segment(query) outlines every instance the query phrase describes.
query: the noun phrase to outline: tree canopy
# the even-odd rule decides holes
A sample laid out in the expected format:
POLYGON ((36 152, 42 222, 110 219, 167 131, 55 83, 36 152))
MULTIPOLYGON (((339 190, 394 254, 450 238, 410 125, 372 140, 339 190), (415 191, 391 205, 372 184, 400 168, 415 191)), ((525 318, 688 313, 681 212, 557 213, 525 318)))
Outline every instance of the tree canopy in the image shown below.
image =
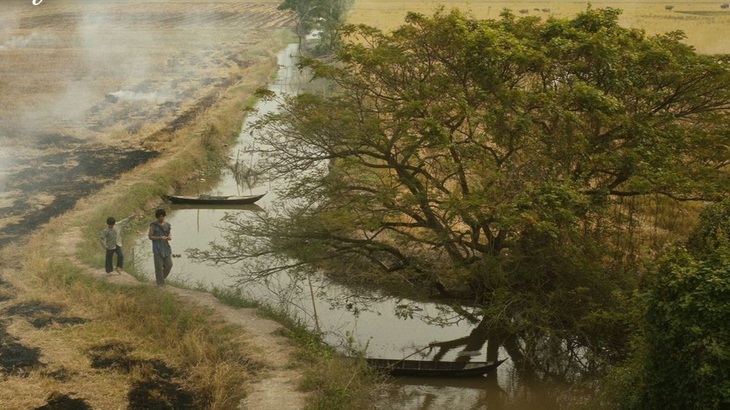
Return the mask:
MULTIPOLYGON (((730 74, 727 57, 699 55, 676 32, 653 36, 618 25, 618 9, 589 9, 571 19, 517 17, 506 11, 498 20, 477 20, 458 11, 439 10, 432 16, 410 13, 403 26, 388 34, 367 26, 346 26, 340 30, 345 40, 332 63, 308 59, 301 64, 319 78, 337 85, 331 95, 308 93, 285 98, 281 110, 263 117, 254 150, 261 160, 257 167, 285 182, 278 195, 290 201, 283 212, 253 221, 233 221, 228 243, 201 254, 215 261, 229 261, 283 251, 312 266, 325 267, 345 275, 396 282, 420 289, 435 288, 443 295, 459 295, 482 307, 494 306, 508 318, 504 326, 563 327, 585 326, 608 335, 605 340, 621 339, 600 311, 616 301, 615 293, 627 279, 608 263, 609 252, 622 252, 607 246, 606 232, 621 232, 622 224, 609 212, 617 199, 661 196, 675 200, 717 200, 729 192, 730 130, 730 74), (245 241, 240 235, 267 239, 245 241)), ((613 350, 610 341, 600 348, 613 350)))
POLYGON ((361 254, 388 271, 428 266, 427 260, 445 257, 450 265, 465 266, 499 256, 529 231, 556 238, 558 232, 600 212, 612 198, 658 194, 679 199, 716 199, 727 192, 730 131, 727 113, 730 100, 730 76, 725 58, 697 55, 676 32, 648 38, 643 32, 618 26, 618 10, 589 10, 572 19, 521 18, 505 13, 500 20, 474 20, 454 11, 428 17, 409 13, 405 25, 388 35, 365 25, 344 29, 351 41, 341 48, 336 63, 306 62, 316 75, 338 84, 338 94, 329 97, 307 94, 288 99, 283 111, 265 118, 269 131, 258 144, 265 170, 282 177, 306 172, 311 176, 294 182, 286 196, 309 199, 318 206, 308 210, 324 221, 313 235, 326 241, 331 251, 361 254))

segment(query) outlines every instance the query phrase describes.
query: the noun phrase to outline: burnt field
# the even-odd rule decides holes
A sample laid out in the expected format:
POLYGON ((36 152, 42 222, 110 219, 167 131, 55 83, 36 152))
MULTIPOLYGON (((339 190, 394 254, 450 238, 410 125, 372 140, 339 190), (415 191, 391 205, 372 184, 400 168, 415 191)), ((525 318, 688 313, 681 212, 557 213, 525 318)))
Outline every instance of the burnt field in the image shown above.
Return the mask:
MULTIPOLYGON (((74 409, 109 408, 204 408, 213 397, 208 377, 197 376, 204 364, 188 367, 173 355, 152 348, 123 325, 102 313, 115 307, 116 298, 107 299, 90 291, 83 294, 89 299, 77 304, 24 283, 30 275, 23 247, 10 247, 44 228, 50 233, 43 258, 63 247, 73 248, 75 236, 46 223, 76 207, 83 198, 91 202, 118 185, 122 196, 130 179, 151 179, 149 168, 165 168, 171 158, 212 125, 205 123, 217 113, 240 123, 237 109, 255 87, 264 86, 275 62, 274 58, 293 23, 291 16, 276 10, 277 2, 106 0, 102 1, 46 0, 34 7, 30 0, 0 1, 0 247, 9 252, 0 263, 0 383, 0 401, 5 408, 74 409)), ((231 374, 238 385, 258 368, 254 366, 231 374)), ((230 397, 237 397, 237 389, 228 389, 230 397)), ((129 277, 119 275, 120 284, 129 277)))
POLYGON ((3 169, 4 176, 0 218, 3 222, 0 231, 0 248, 26 235, 35 228, 49 221, 52 217, 71 209, 79 198, 87 196, 107 183, 113 182, 119 175, 157 156, 155 151, 91 144, 80 139, 58 134, 54 135, 44 135, 33 138, 35 149, 15 151, 13 158, 8 158, 13 164, 12 168, 3 169))
POLYGON ((0 197, 0 247, 12 242, 73 207, 78 200, 113 182, 122 174, 161 155, 175 143, 171 136, 173 132, 195 121, 199 114, 218 101, 224 91, 250 80, 249 72, 276 50, 267 50, 266 42, 276 32, 291 26, 291 17, 276 10, 277 2, 179 2, 107 1, 102 2, 47 0, 35 7, 29 0, 10 0, 0 4, 0 197))

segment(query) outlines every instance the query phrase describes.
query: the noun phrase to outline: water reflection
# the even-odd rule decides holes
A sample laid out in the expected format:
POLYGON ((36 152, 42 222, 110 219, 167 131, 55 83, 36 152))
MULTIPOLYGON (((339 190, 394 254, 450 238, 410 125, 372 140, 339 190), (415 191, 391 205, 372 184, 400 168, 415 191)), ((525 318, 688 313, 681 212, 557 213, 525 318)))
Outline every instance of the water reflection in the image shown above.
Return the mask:
POLYGON ((506 409, 505 404, 506 393, 494 379, 466 379, 456 383, 451 379, 404 378, 392 381, 393 388, 387 391, 386 399, 394 403, 400 403, 394 408, 420 410, 435 409, 506 409))

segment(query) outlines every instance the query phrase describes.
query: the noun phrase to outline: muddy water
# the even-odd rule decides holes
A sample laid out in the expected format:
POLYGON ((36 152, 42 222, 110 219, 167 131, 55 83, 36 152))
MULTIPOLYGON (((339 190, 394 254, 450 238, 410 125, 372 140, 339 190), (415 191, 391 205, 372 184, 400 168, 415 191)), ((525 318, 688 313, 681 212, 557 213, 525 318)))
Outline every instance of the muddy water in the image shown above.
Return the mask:
MULTIPOLYGON (((467 355, 478 361, 486 359, 487 338, 475 332, 476 324, 466 322, 446 306, 384 297, 327 283, 325 279, 313 277, 310 282, 296 282, 281 274, 272 283, 246 286, 242 292, 245 296, 284 308, 291 314, 324 333, 326 342, 344 353, 350 348, 365 350, 368 357, 431 359, 438 353, 443 354, 441 361, 467 355), (462 340, 450 351, 424 348, 430 343, 462 340)), ((557 408, 551 393, 541 393, 543 386, 532 385, 517 377, 506 352, 500 348, 499 357, 508 359, 491 378, 479 378, 462 380, 405 378, 393 380, 384 393, 388 409, 546 409, 557 408)), ((184 250, 192 248, 206 249, 212 241, 221 240, 221 218, 232 212, 240 218, 254 217, 256 213, 273 205, 276 196, 269 185, 247 189, 241 188, 230 173, 208 194, 257 194, 267 192, 266 196, 254 205, 236 209, 172 207, 166 219, 172 226, 174 265, 169 281, 204 287, 231 287, 236 285, 237 265, 210 266, 189 260, 184 250)), ((278 56, 280 69, 278 79, 269 88, 276 93, 296 93, 304 83, 294 66, 295 45, 291 45, 278 56)), ((150 244, 145 233, 135 240, 134 265, 153 281, 154 277, 150 244)), ((249 119, 242 125, 241 144, 248 140, 249 119)), ((257 107, 261 113, 276 109, 275 103, 263 103, 257 107)), ((231 156, 236 157, 240 146, 234 148, 231 156)))

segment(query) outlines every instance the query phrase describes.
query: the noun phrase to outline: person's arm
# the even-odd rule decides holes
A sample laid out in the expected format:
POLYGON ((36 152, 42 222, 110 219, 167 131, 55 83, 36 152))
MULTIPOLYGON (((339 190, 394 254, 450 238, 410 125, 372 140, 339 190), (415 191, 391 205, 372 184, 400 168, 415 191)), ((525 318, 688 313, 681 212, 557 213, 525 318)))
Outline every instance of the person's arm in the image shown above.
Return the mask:
POLYGON ((122 224, 123 225, 136 216, 137 215, 133 214, 126 217, 121 220, 116 222, 116 224, 118 227, 123 228, 122 224))
POLYGON ((155 236, 155 231, 152 225, 151 224, 148 232, 148 236, 150 240, 171 240, 171 236, 169 234, 167 237, 163 236, 155 236))

